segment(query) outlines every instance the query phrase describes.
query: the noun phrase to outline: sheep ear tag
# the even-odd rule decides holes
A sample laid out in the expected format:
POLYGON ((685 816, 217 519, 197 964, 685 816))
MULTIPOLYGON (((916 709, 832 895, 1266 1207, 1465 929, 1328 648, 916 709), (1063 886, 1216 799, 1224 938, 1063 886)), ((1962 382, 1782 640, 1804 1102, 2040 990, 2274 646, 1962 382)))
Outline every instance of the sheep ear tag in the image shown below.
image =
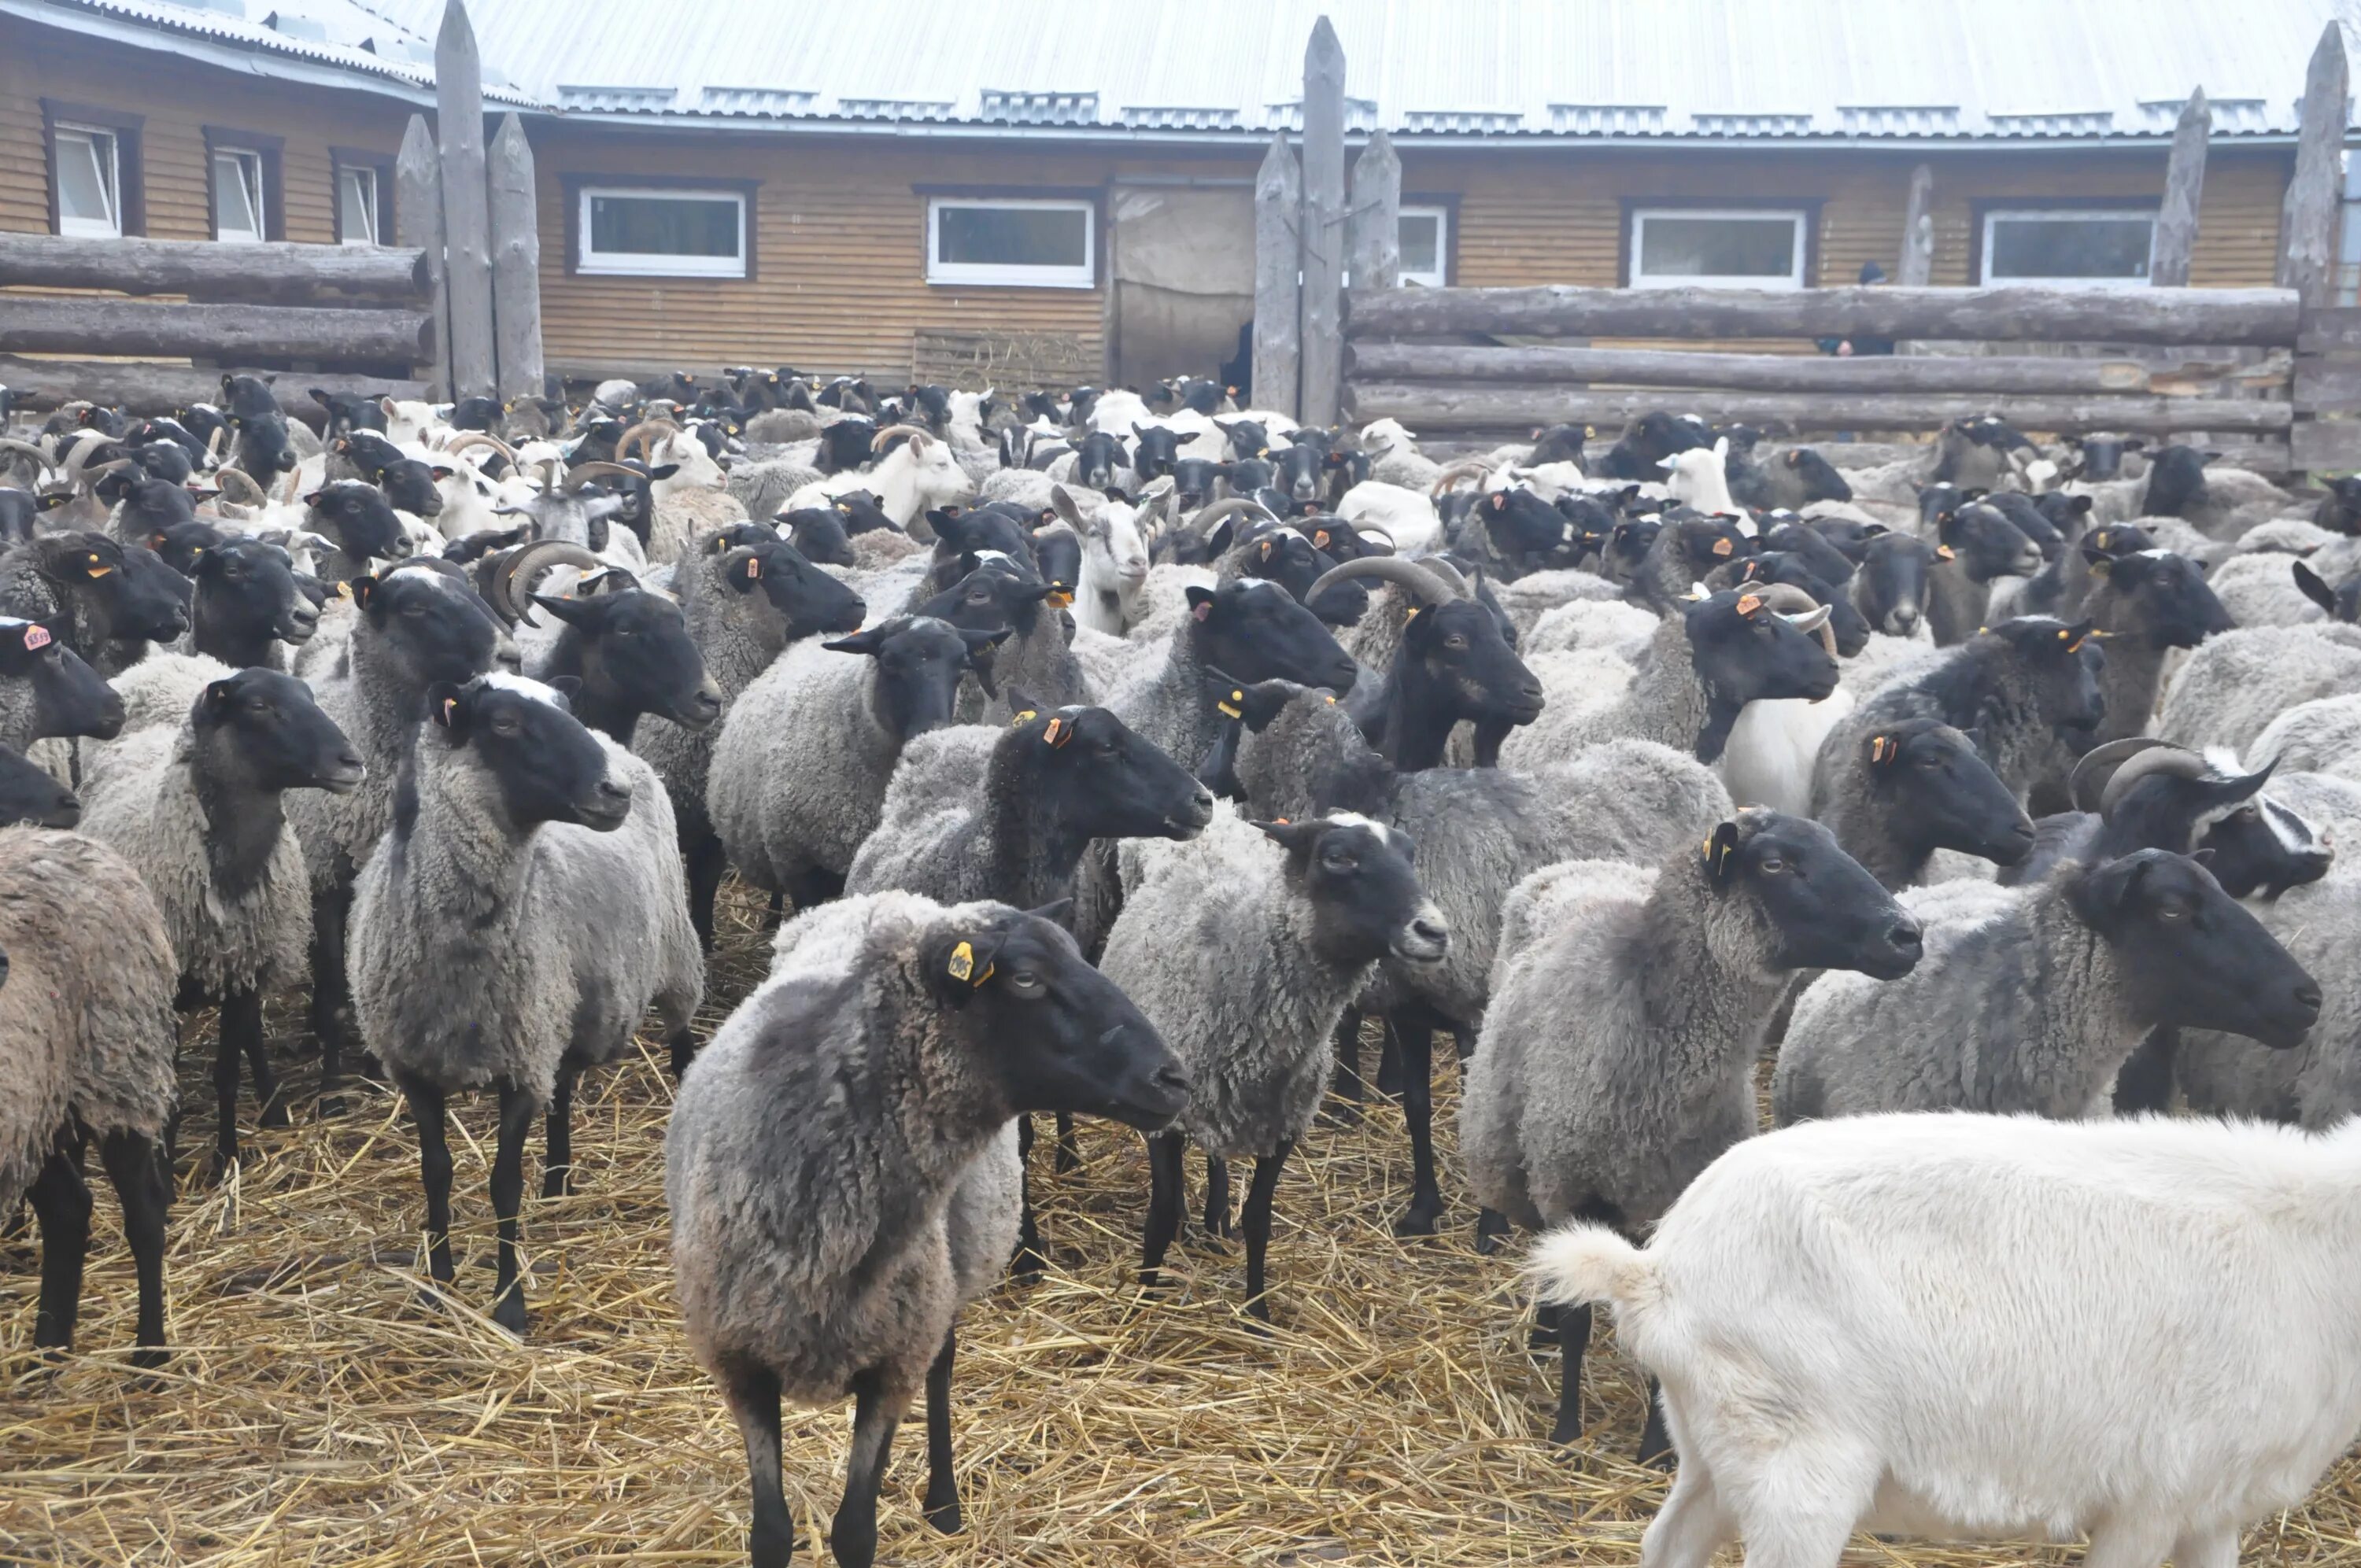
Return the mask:
POLYGON ((1938 544, 1935 553, 1938 560, 1949 561, 1956 558, 1956 552, 1954 548, 1947 544, 1938 544))
POLYGON ((43 627, 38 624, 29 624, 24 630, 22 641, 23 649, 29 652, 47 646, 52 641, 51 634, 43 627))
POLYGON ((443 702, 440 718, 440 722, 447 729, 451 724, 458 701, 456 697, 445 697, 443 702))
POLYGON ((1049 721, 1043 732, 1043 740, 1053 749, 1060 749, 1071 737, 1071 724, 1060 717, 1053 717, 1049 721))
POLYGON ((1018 727, 1030 721, 1038 716, 1038 709, 1027 708, 1016 713, 1012 722, 1012 728, 1018 727))
POLYGON ((1733 549, 1732 542, 1727 537, 1716 538, 1712 547, 1712 554, 1725 557, 1730 554, 1733 549))
POLYGON ((1741 596, 1735 605, 1736 611, 1742 617, 1752 617, 1762 609, 1764 601, 1761 596, 1750 593, 1741 596))
POLYGON ((1238 689, 1233 689, 1225 699, 1218 701, 1216 705, 1218 712, 1228 718, 1242 718, 1243 691, 1238 689))
POLYGON ((978 973, 975 958, 972 945, 963 939, 954 947, 947 965, 947 972, 951 979, 978 987, 989 980, 994 972, 994 967, 988 959, 978 973))
POLYGON ((98 578, 111 574, 114 568, 104 564, 97 554, 92 552, 87 558, 87 576, 93 578, 98 578))
POLYGON ((1325 530, 1319 530, 1314 533, 1313 542, 1316 548, 1326 549, 1329 543, 1331 534, 1325 530))
POLYGON ((1704 853, 1708 876, 1718 891, 1726 890, 1735 874, 1730 861, 1737 846, 1737 828, 1734 823, 1725 822, 1705 841, 1704 853))
POLYGON ((1898 743, 1883 735, 1872 737, 1871 758, 1873 764, 1889 764, 1898 760, 1900 752, 1898 743))

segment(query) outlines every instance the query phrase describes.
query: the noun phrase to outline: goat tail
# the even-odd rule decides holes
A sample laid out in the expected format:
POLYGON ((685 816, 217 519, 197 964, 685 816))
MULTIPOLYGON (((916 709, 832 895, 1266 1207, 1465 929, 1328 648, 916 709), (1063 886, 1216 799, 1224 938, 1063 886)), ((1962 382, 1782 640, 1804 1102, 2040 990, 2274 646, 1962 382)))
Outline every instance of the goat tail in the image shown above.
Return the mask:
POLYGON ((1573 1305, 1606 1301, 1620 1313, 1644 1310, 1658 1300, 1658 1277, 1653 1260, 1610 1228, 1592 1223, 1576 1223, 1557 1228, 1540 1238, 1530 1255, 1523 1270, 1540 1299, 1549 1303, 1573 1305))

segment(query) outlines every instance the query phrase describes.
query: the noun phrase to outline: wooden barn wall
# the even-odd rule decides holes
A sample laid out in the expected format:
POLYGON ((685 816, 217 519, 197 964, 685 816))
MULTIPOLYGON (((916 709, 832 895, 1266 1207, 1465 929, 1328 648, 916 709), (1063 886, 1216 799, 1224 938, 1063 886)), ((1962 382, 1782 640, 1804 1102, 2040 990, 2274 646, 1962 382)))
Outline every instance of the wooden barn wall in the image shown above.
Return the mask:
POLYGON ((329 244, 336 237, 331 147, 381 152, 389 159, 398 148, 411 108, 380 95, 270 81, 203 65, 164 50, 134 49, 0 17, 0 230, 49 232, 49 165, 41 100, 48 98, 146 117, 139 137, 147 236, 158 238, 208 238, 212 235, 204 126, 281 137, 281 183, 286 239, 329 244))

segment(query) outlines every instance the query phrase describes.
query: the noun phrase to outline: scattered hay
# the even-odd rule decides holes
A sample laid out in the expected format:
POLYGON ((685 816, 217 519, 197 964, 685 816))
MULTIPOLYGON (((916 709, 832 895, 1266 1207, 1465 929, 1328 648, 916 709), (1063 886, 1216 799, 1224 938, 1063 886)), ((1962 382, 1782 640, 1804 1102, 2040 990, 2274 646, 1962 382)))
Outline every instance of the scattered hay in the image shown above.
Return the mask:
MULTIPOLYGON (((427 1303, 412 1264, 421 1208, 414 1141, 390 1093, 365 1091, 346 1117, 257 1138, 260 1156, 214 1191, 184 1191, 173 1212, 168 1268, 175 1357, 152 1387, 129 1374, 133 1281, 103 1180, 78 1356, 56 1370, 28 1363, 37 1281, 29 1234, 0 1245, 0 1561, 64 1563, 281 1564, 723 1563, 743 1560, 746 1486, 737 1435, 675 1326, 660 1179, 669 1083, 653 1049, 587 1082, 577 1109, 577 1197, 527 1204, 533 1339, 517 1346, 482 1317, 491 1288, 486 1106, 460 1109, 456 1307, 427 1303)), ((923 1435, 906 1426, 882 1500, 882 1562, 1116 1565, 1632 1563, 1664 1478, 1627 1463, 1640 1423, 1638 1378, 1612 1351, 1593 1356, 1587 1404, 1595 1435, 1570 1453, 1546 1445, 1555 1353, 1531 1354, 1510 1259, 1477 1257, 1464 1205, 1433 1243, 1399 1243, 1387 1228, 1408 1181, 1400 1117, 1381 1109, 1364 1126, 1317 1128, 1282 1180, 1271 1259, 1276 1334, 1260 1338, 1241 1314, 1241 1257, 1183 1245, 1163 1299, 1145 1301, 1131 1278, 1148 1180, 1137 1135, 1086 1126, 1082 1171, 1057 1177, 1036 1151, 1043 1230, 1057 1264, 1042 1285, 1000 1290, 966 1319, 955 1396, 967 1534, 939 1538, 918 1517, 923 1435)), ((2308 1508, 2257 1531, 2247 1562, 2361 1568, 2361 1470, 2348 1462, 2308 1508)), ((840 1490, 850 1409, 789 1415, 786 1480, 804 1552, 820 1538, 840 1490)), ((763 971, 759 902, 727 889, 708 1029, 763 971)), ((1852 1562, 1938 1565, 2072 1562, 2073 1552, 1917 1550, 1861 1541, 1852 1562)), ((210 1148, 210 1062, 192 1050, 184 1062, 184 1168, 210 1148)), ((1448 1083, 1436 1130, 1450 1170, 1448 1083)))

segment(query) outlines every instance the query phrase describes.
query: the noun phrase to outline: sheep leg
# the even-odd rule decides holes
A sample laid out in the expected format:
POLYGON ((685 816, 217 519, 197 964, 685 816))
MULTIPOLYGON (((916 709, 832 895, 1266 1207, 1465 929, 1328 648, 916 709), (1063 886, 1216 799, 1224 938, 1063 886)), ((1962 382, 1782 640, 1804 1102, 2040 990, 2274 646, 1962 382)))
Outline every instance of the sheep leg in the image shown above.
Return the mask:
POLYGON ((784 1496, 782 1478, 781 1387, 779 1377, 768 1368, 741 1365, 731 1367, 724 1385, 724 1395, 741 1431, 749 1468, 752 1509, 749 1553, 754 1568, 786 1568, 794 1550, 793 1519, 784 1496))
POLYGON ((582 1068, 569 1061, 560 1065, 545 1121, 544 1181, 542 1195, 544 1199, 570 1196, 573 1191, 570 1126, 573 1098, 582 1068))
POLYGON ((2182 1536, 2173 1546, 2171 1559, 2176 1568, 2235 1568, 2237 1558, 2237 1534, 2234 1529, 2216 1531, 2190 1533, 2182 1536))
POLYGON ((671 1067, 676 1083, 684 1078, 696 1055, 697 1049, 691 1027, 685 1023, 667 1032, 666 1037, 671 1067))
POLYGON ((522 1339, 526 1332, 527 1318, 522 1288, 518 1277, 517 1246, 522 1203, 523 1148, 534 1107, 533 1098, 516 1085, 502 1083, 500 1092, 500 1126, 490 1185, 498 1232, 496 1294, 491 1317, 502 1327, 522 1339))
POLYGON ((1020 1223, 1018 1245, 1012 1265, 1012 1273, 1021 1283, 1038 1282, 1046 1266, 1046 1254, 1042 1247, 1034 1207, 1030 1195, 1030 1157, 1036 1139, 1032 1115, 1018 1116, 1020 1176, 1020 1223))
POLYGON ((1718 1550, 1738 1536, 1737 1520, 1719 1493, 1709 1471, 1700 1461, 1682 1464, 1664 1503, 1642 1537, 1642 1568, 1705 1568, 1718 1550))
POLYGON ((1057 1137, 1053 1159, 1053 1171, 1062 1174, 1080 1170, 1082 1165, 1076 1137, 1074 1115, 1070 1112, 1060 1111, 1056 1114, 1057 1137))
POLYGON ((703 951, 710 954, 714 941, 714 911, 719 884, 728 864, 726 851, 717 835, 708 832, 700 839, 685 847, 686 870, 691 918, 703 951))
POLYGON ((926 1519, 939 1532, 948 1534, 959 1533, 963 1525, 954 1471, 950 1398, 956 1343, 956 1327, 947 1332, 944 1342, 927 1376, 926 1387, 928 1478, 923 1506, 926 1519))
POLYGON ((1398 1097, 1401 1091, 1402 1071, 1399 1043, 1391 1029, 1382 1031, 1380 1058, 1374 1088, 1382 1095, 1398 1097))
POLYGON ((426 1198, 426 1230, 430 1275, 440 1285, 450 1285, 455 1274, 448 1233, 450 1224, 450 1194, 453 1163, 447 1142, 445 1097, 438 1086, 403 1075, 399 1084, 417 1123, 420 1139, 422 1179, 426 1198))
POLYGON ((101 1145, 102 1160, 120 1201, 126 1242, 134 1258, 137 1294, 136 1348, 130 1359, 139 1367, 159 1366, 167 1358, 165 1344, 163 1265, 170 1180, 155 1142, 141 1133, 119 1129, 105 1135, 101 1145))
POLYGON ((1209 1155, 1207 1160, 1207 1182, 1202 1224, 1208 1241, 1231 1235, 1229 1167, 1226 1160, 1217 1156, 1209 1155))
POLYGON ((225 999, 216 1024, 217 1039, 214 1072, 217 1113, 216 1144, 214 1170, 204 1179, 208 1183, 225 1175, 236 1165, 239 1150, 237 1124, 237 1099, 241 1081, 239 1041, 232 1022, 229 999, 225 999))
POLYGON ((1410 1207, 1393 1226, 1396 1235, 1433 1235, 1443 1209, 1434 1164, 1432 1135, 1432 1059, 1433 1030, 1429 1019, 1396 1013, 1388 1014, 1386 1025, 1389 1039, 1398 1041, 1401 1077, 1401 1102, 1411 1150, 1413 1190, 1410 1207))
POLYGON ((1647 1414, 1635 1461, 1642 1464, 1657 1464, 1668 1467, 1673 1452, 1663 1407, 1662 1388, 1658 1379, 1651 1375, 1647 1386, 1647 1414))
POLYGON ((1334 1042, 1335 1064, 1332 1092, 1334 1102, 1327 1117, 1335 1125, 1354 1125, 1360 1122, 1365 1088, 1360 1072, 1361 1055, 1359 1035, 1361 1014, 1357 1007, 1348 1006, 1343 1013, 1334 1042))
POLYGON ((848 1464, 845 1493, 830 1526, 830 1547, 840 1568, 873 1568, 876 1541, 876 1505, 887 1454, 898 1420, 898 1402, 885 1399, 880 1372, 873 1368, 857 1375, 851 1383, 856 1400, 853 1441, 848 1464))
POLYGON ((264 1128, 285 1129, 291 1123, 278 1078, 269 1062, 269 1054, 264 1030, 262 1002, 258 993, 246 993, 238 1000, 242 1010, 242 1046, 253 1081, 258 1108, 258 1124, 264 1128))
POLYGON ((1144 1288, 1154 1288, 1159 1283, 1159 1270, 1180 1226, 1182 1202, 1182 1157, 1185 1146, 1182 1134, 1166 1132, 1148 1138, 1151 1191, 1143 1240, 1143 1254, 1140 1281, 1144 1288))
POLYGON ((1510 1223, 1505 1215, 1494 1210, 1480 1209, 1477 1223, 1476 1249, 1480 1255, 1492 1255, 1499 1253, 1502 1243, 1510 1232, 1510 1223))
POLYGON ((33 1343, 36 1349, 71 1349, 74 1332, 89 1240, 92 1198, 77 1164, 67 1149, 52 1150, 27 1193, 41 1230, 42 1272, 33 1343))
POLYGON ((1561 1370, 1556 1417, 1549 1441, 1565 1445, 1578 1439, 1582 1431, 1579 1409, 1579 1389, 1582 1366, 1592 1327, 1593 1312, 1588 1303, 1578 1306, 1561 1306, 1556 1318, 1561 1354, 1561 1370))
POLYGON ((2083 1559, 2084 1568, 2160 1568, 2173 1542, 2169 1523, 2148 1517, 2129 1518, 2118 1515, 2103 1520, 2090 1530, 2090 1545, 2083 1559))
POLYGON ((1265 1324, 1270 1321, 1265 1288, 1265 1264, 1276 1188, 1281 1168, 1292 1146, 1292 1141, 1282 1141, 1273 1156, 1257 1157, 1242 1211, 1241 1223, 1246 1243, 1247 1311, 1265 1324))

